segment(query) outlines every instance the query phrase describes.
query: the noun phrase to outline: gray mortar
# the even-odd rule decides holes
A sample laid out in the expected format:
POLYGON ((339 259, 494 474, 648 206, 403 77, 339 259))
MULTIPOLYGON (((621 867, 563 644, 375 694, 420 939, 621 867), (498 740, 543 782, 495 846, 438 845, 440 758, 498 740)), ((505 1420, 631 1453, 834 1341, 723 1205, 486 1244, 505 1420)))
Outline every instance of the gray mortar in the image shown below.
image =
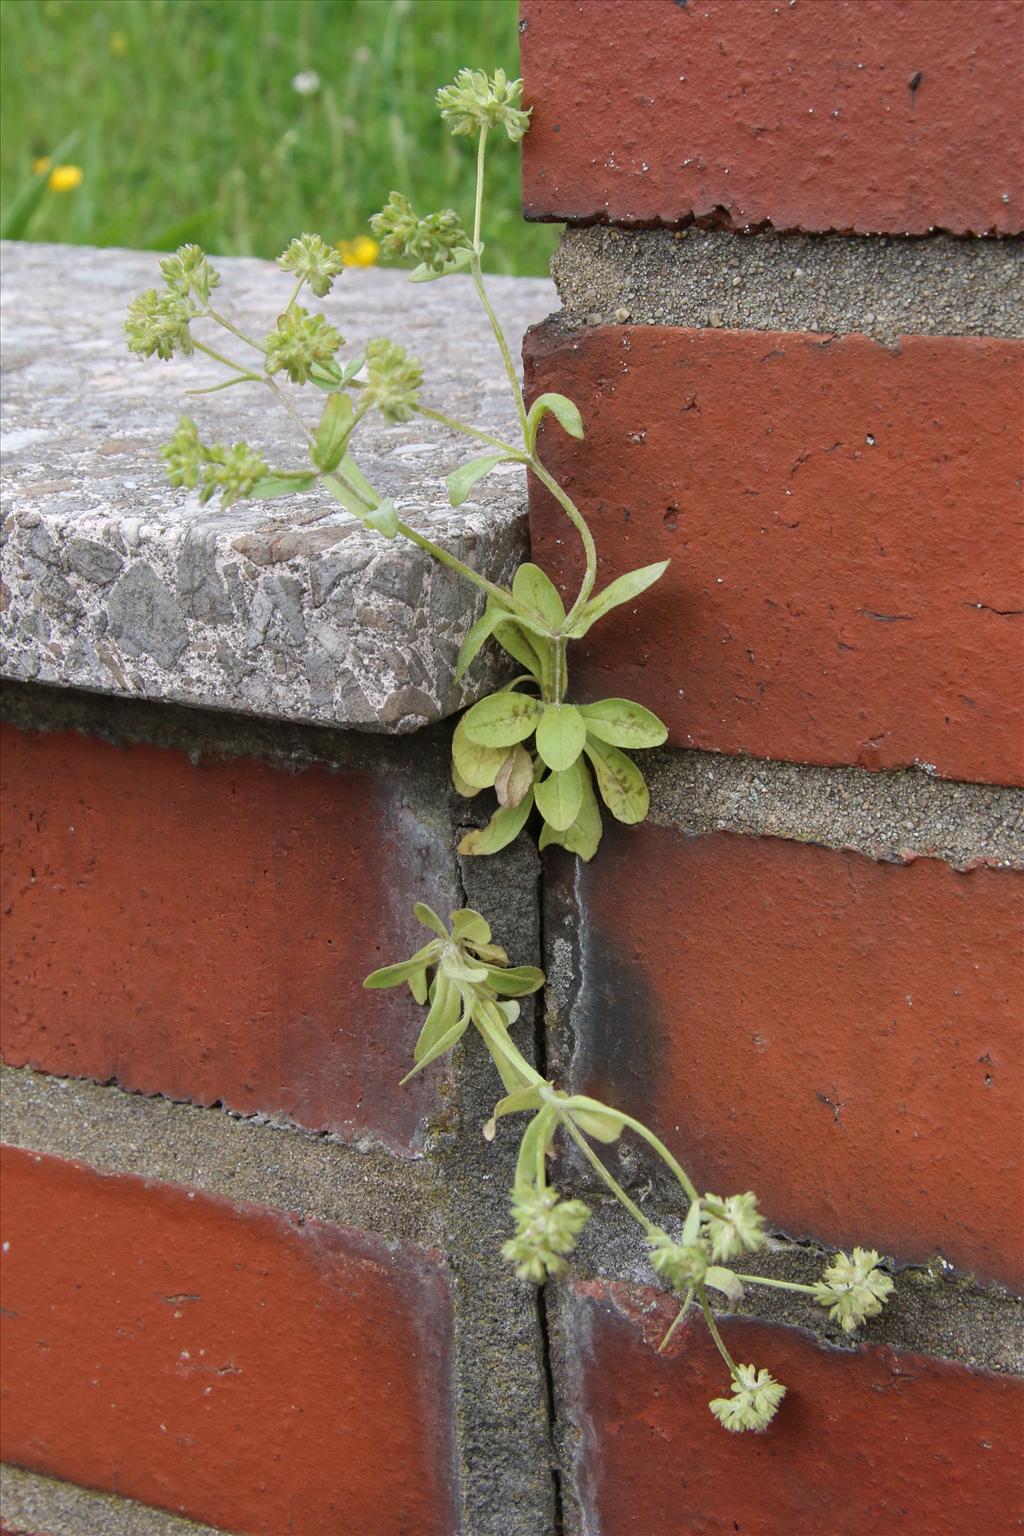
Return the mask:
POLYGON ((937 779, 918 769, 879 773, 854 767, 828 768, 693 751, 664 749, 642 755, 642 764, 651 792, 651 821, 693 835, 722 831, 758 836, 770 836, 854 851, 873 859, 902 862, 915 857, 936 857, 961 870, 981 864, 1024 868, 1024 794, 1022 790, 937 779))
MULTIPOLYGON (((184 392, 221 381, 225 372, 199 354, 167 364, 131 357, 124 345, 123 314, 131 295, 160 279, 156 254, 10 243, 3 250, 5 544, 0 612, 4 676, 381 732, 412 731, 481 695, 505 669, 492 645, 460 686, 452 676, 459 642, 483 603, 477 591, 403 539, 383 540, 318 491, 276 502, 200 505, 197 493, 169 487, 157 452, 183 411, 198 417, 204 439, 252 441, 275 467, 302 467, 306 456, 296 428, 262 387, 246 385, 193 402, 184 392)), ((515 412, 497 347, 466 277, 410 289, 405 273, 348 271, 325 301, 313 301, 357 348, 375 333, 398 337, 424 359, 424 402, 501 437, 516 433, 515 412)), ((382 494, 393 497, 402 517, 493 580, 506 580, 527 549, 525 489, 519 466, 501 466, 457 512, 449 506, 444 477, 481 447, 421 418, 392 426, 373 416, 359 429, 359 462, 382 494)), ((259 336, 270 329, 290 281, 270 263, 234 257, 221 262, 220 307, 259 336)), ((549 312, 555 294, 546 279, 495 278, 495 307, 512 337, 549 312)), ((291 391, 308 424, 315 425, 324 397, 311 387, 291 391)))
POLYGON ((213 1528, 125 1499, 81 1488, 11 1466, 1 1466, 0 1471, 0 1515, 13 1536, 100 1536, 218 1536, 213 1528))
POLYGON ((552 273, 570 325, 621 323, 864 334, 892 348, 904 334, 1020 336, 1024 319, 1024 240, 960 240, 944 236, 915 239, 821 235, 737 234, 693 228, 681 230, 624 230, 592 226, 566 229, 552 263, 552 273))
POLYGON ((376 1148, 347 1146, 330 1134, 316 1135, 260 1117, 244 1117, 76 1079, 60 1078, 5 1066, 0 1071, 4 1141, 28 1150, 83 1162, 105 1173, 133 1175, 191 1187, 234 1201, 258 1204, 374 1233, 390 1241, 407 1241, 430 1247, 445 1247, 444 1192, 432 1162, 395 1158, 376 1148))

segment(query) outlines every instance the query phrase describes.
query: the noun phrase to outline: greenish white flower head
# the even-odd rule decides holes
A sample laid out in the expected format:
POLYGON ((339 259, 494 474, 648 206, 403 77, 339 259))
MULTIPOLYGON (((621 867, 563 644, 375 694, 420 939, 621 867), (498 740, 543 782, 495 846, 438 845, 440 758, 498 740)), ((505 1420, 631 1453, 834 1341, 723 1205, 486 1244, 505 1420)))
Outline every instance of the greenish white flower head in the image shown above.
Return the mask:
POLYGON ((167 475, 171 484, 191 489, 197 485, 206 460, 206 451, 198 437, 196 423, 189 417, 181 416, 172 439, 159 450, 167 465, 167 475))
POLYGON ((764 1430, 772 1420, 786 1392, 786 1388, 775 1380, 766 1370, 758 1370, 754 1365, 739 1365, 732 1382, 733 1397, 713 1399, 709 1404, 710 1410, 726 1429, 735 1432, 764 1430))
POLYGON ((499 69, 489 78, 485 71, 463 68, 452 83, 438 91, 436 100, 442 117, 449 125, 453 135, 468 135, 477 133, 483 128, 504 127, 510 141, 519 142, 528 130, 531 109, 523 110, 518 106, 524 86, 521 79, 509 81, 504 71, 499 69))
POLYGON ((210 264, 204 251, 198 245, 190 244, 179 247, 175 254, 161 260, 160 265, 167 288, 185 298, 193 293, 202 305, 208 305, 211 290, 220 284, 220 274, 210 264))
POLYGON ((371 230, 380 244, 382 254, 393 259, 407 257, 425 264, 434 271, 441 271, 459 249, 469 248, 470 240, 457 213, 450 209, 444 209, 421 218, 417 217, 408 198, 393 190, 384 208, 370 219, 371 230))
POLYGON ((195 313, 190 301, 177 292, 150 290, 143 292, 130 302, 125 321, 125 332, 129 349, 144 356, 156 355, 163 360, 169 360, 177 351, 188 356, 194 350, 189 324, 195 313))
POLYGON ((223 506, 228 507, 234 502, 250 495, 257 482, 267 474, 267 465, 261 456, 241 441, 230 448, 219 444, 210 445, 204 452, 206 461, 203 472, 200 500, 205 504, 219 491, 223 506))
POLYGON ((419 360, 398 344, 383 338, 375 338, 366 345, 365 355, 367 378, 364 397, 390 422, 408 421, 417 404, 419 391, 422 381, 422 366, 419 360))
POLYGON ((319 234, 304 233, 294 239, 277 259, 278 266, 283 270, 294 274, 309 286, 315 296, 323 297, 332 289, 334 277, 344 270, 344 263, 339 251, 325 242, 319 234))
POLYGON ((764 1219, 757 1209, 756 1195, 749 1191, 743 1194, 732 1195, 723 1200, 719 1196, 709 1193, 705 1197, 704 1234, 710 1243, 713 1260, 717 1262, 726 1262, 744 1253, 757 1251, 765 1242, 764 1219), (723 1214, 719 1216, 709 1210, 708 1206, 721 1207, 723 1214))
POLYGON ((564 1257, 573 1251, 577 1237, 589 1218, 589 1209, 581 1200, 562 1201, 554 1189, 520 1184, 512 1192, 512 1207, 517 1235, 502 1246, 502 1256, 515 1265, 520 1278, 541 1284, 551 1275, 561 1275, 568 1267, 564 1257))
POLYGON ((663 1279, 675 1290, 684 1291, 703 1282, 709 1265, 709 1253, 707 1245, 703 1242, 685 1244, 677 1243, 661 1231, 651 1242, 651 1264, 656 1274, 663 1279))
POLYGON ((334 355, 343 344, 343 339, 337 330, 320 315, 311 315, 302 306, 294 305, 279 316, 276 330, 266 337, 266 372, 271 375, 283 369, 293 383, 302 384, 308 380, 315 365, 323 366, 331 362, 334 355))
POLYGON ((815 1298, 820 1305, 829 1308, 829 1316, 840 1323, 845 1332, 851 1333, 869 1318, 878 1314, 894 1288, 893 1280, 879 1268, 880 1257, 877 1251, 854 1247, 852 1257, 840 1252, 823 1272, 823 1279, 815 1285, 815 1298))

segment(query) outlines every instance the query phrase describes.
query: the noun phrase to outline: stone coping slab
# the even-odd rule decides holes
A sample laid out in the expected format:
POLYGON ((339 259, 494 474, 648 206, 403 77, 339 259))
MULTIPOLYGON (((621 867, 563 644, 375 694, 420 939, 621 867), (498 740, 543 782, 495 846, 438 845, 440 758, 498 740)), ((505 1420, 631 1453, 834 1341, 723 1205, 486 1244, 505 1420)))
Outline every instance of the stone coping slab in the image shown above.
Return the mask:
MULTIPOLYGON (((4 398, 3 439, 2 672, 9 678, 372 731, 407 732, 452 713, 492 686, 501 664, 490 646, 460 687, 452 677, 458 646, 483 601, 474 589, 404 540, 384 541, 319 491, 279 501, 200 505, 197 494, 168 486, 158 452, 183 412, 195 415, 205 440, 251 441, 276 468, 304 466, 299 429, 263 387, 248 384, 195 400, 184 392, 221 382, 226 372, 199 354, 165 363, 128 354, 122 331, 124 311, 134 293, 160 283, 157 253, 7 242, 2 248, 4 398)), ((514 440, 515 418, 499 353, 467 277, 410 288, 406 273, 349 268, 326 299, 306 301, 329 317, 350 343, 348 356, 375 334, 401 340, 424 361, 423 403, 490 433, 514 440)), ((448 504, 444 477, 481 446, 421 418, 393 426, 373 415, 358 430, 356 457, 381 493, 394 498, 401 517, 495 581, 507 578, 528 547, 524 479, 517 465, 492 473, 457 511, 448 504)), ((289 294, 291 279, 266 261, 231 257, 216 262, 223 275, 216 307, 257 336, 267 333, 289 294)), ((488 284, 514 351, 524 330, 555 307, 554 288, 547 279, 498 277, 488 284)), ((314 426, 325 397, 310 386, 289 391, 306 421, 314 426)), ((205 322, 211 344, 241 360, 242 344, 205 322)))

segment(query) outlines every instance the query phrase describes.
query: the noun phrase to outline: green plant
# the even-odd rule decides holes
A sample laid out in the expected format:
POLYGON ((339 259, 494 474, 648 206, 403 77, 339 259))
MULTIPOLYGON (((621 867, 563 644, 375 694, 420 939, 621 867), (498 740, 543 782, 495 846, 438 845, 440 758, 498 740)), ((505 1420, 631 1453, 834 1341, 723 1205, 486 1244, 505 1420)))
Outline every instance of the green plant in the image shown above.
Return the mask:
MULTIPOLYGON (((273 468, 249 444, 205 444, 193 420, 184 417, 163 452, 173 484, 199 489, 200 497, 272 499, 319 486, 368 528, 385 538, 406 537, 484 592, 486 606, 463 640, 456 670, 460 679, 483 646, 493 639, 524 669, 501 689, 472 705, 454 728, 453 785, 467 798, 493 788, 498 804, 486 825, 465 835, 459 849, 469 855, 493 854, 519 836, 535 806, 541 820, 540 848, 554 843, 589 861, 603 835, 599 799, 617 820, 634 825, 647 815, 649 791, 627 751, 660 745, 666 728, 646 707, 628 700, 570 701, 568 647, 615 607, 636 598, 663 574, 667 561, 630 571, 596 594, 597 554, 586 518, 540 458, 537 433, 546 415, 573 438, 584 438, 578 406, 561 394, 543 394, 527 408, 512 355, 488 296, 480 260, 488 136, 497 132, 518 143, 529 127, 519 82, 464 69, 437 97, 453 135, 477 137, 476 184, 471 233, 451 208, 419 217, 407 197, 394 191, 371 225, 386 254, 415 260, 414 284, 468 271, 500 351, 517 411, 520 441, 504 442, 424 404, 422 365, 397 342, 377 337, 357 356, 340 361, 344 340, 323 315, 310 313, 297 302, 304 286, 323 298, 342 269, 337 252, 315 233, 293 239, 277 264, 294 279, 290 299, 263 339, 248 335, 212 305, 220 278, 198 246, 186 246, 160 263, 165 284, 134 299, 125 324, 130 349, 162 358, 198 350, 230 370, 216 389, 255 384, 267 388, 290 414, 305 436, 310 463, 300 470, 273 468), (579 590, 567 609, 550 577, 532 562, 519 566, 508 588, 495 584, 400 520, 393 503, 376 492, 352 454, 359 425, 371 410, 394 422, 421 416, 481 442, 489 449, 448 476, 449 499, 457 507, 497 464, 525 465, 556 499, 582 543, 585 570, 579 590), (277 375, 297 386, 313 385, 327 396, 316 431, 306 426, 277 375), (252 361, 241 364, 216 351, 193 327, 203 321, 217 324, 247 346, 252 361)), ((849 1331, 879 1311, 893 1285, 873 1251, 838 1255, 815 1287, 740 1273, 731 1262, 764 1246, 767 1234, 753 1194, 701 1195, 666 1145, 640 1121, 588 1096, 567 1094, 533 1068, 510 1038, 522 997, 543 985, 543 973, 530 966, 512 967, 482 914, 466 909, 452 913, 449 929, 429 907, 418 903, 414 914, 434 935, 411 959, 376 971, 363 984, 371 989, 405 984, 428 1011, 414 1054, 413 1076, 453 1048, 472 1025, 484 1042, 506 1090, 484 1132, 493 1138, 499 1118, 528 1113, 512 1196, 515 1233, 502 1250, 523 1278, 539 1283, 561 1273, 590 1212, 580 1200, 562 1200, 546 1179, 547 1158, 558 1133, 565 1135, 644 1231, 653 1271, 682 1301, 675 1325, 697 1304, 730 1371, 732 1397, 714 1400, 711 1410, 730 1430, 765 1428, 786 1390, 765 1372, 731 1360, 707 1299, 710 1288, 737 1306, 748 1283, 810 1293, 849 1331), (650 1220, 610 1171, 591 1143, 612 1144, 627 1131, 640 1138, 670 1170, 687 1205, 676 1236, 650 1220)))

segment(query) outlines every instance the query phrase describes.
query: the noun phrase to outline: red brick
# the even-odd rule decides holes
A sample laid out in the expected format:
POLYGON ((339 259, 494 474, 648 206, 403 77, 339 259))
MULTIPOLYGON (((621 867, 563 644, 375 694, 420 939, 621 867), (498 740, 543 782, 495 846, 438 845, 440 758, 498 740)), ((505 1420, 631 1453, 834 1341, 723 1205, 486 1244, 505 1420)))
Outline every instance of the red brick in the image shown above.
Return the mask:
POLYGON ((691 838, 649 825, 609 836, 583 878, 583 977, 576 1018, 579 1084, 642 1118, 665 1137, 703 1191, 756 1191, 772 1227, 838 1244, 860 1243, 918 1262, 940 1251, 954 1264, 1020 1288, 1024 1203, 1019 1126, 1022 1097, 1021 982, 1009 957, 1019 952, 1022 875, 982 867, 964 874, 927 858, 902 866, 788 841, 721 834, 691 838))
POLYGON ((594 1285, 576 1291, 573 1348, 580 1360, 576 1404, 582 1432, 578 1474, 589 1524, 609 1536, 771 1536, 870 1536, 885 1529, 913 1536, 1006 1536, 1020 1529, 1019 1447, 1024 1423, 1022 1382, 911 1353, 866 1345, 851 1353, 822 1347, 797 1330, 728 1319, 721 1328, 733 1358, 770 1370, 789 1389, 773 1423, 764 1434, 729 1434, 708 1413, 709 1399, 728 1395, 728 1373, 701 1323, 685 1328, 670 1357, 655 1351, 675 1308, 619 1288, 594 1285))
POLYGON ((401 1152, 419 1143, 424 1116, 437 1107, 437 1083, 425 1078, 399 1090, 420 1021, 398 992, 368 1006, 359 985, 364 974, 414 943, 411 903, 423 892, 417 839, 431 843, 400 804, 401 786, 394 780, 317 767, 291 772, 247 759, 191 762, 183 752, 140 746, 114 746, 74 734, 24 734, 12 729, 4 737, 5 1059, 60 1074, 116 1081, 127 1089, 276 1115, 353 1138, 370 1133, 401 1152))
POLYGON ((6 1270, 3 1456, 9 1462, 72 1482, 113 1492, 253 1536, 348 1531, 387 1536, 450 1536, 455 1527, 449 1390, 450 1308, 443 1268, 422 1252, 337 1227, 132 1177, 102 1175, 77 1164, 11 1149, 5 1153, 4 1266, 6 1270))
POLYGON ((1024 226, 1024 173, 1019 86, 1024 60, 1024 11, 1017 0, 836 0, 690 0, 521 0, 523 71, 534 120, 524 143, 524 210, 528 218, 633 223, 681 223, 694 219, 737 229, 768 223, 781 230, 926 233, 937 227, 959 234, 1018 233, 1024 226))
MULTIPOLYGON (((602 583, 626 569, 670 557, 670 571, 638 603, 601 622, 572 652, 573 676, 583 697, 623 694, 641 700, 665 717, 674 743, 762 757, 889 768, 922 762, 944 777, 1024 783, 1024 653, 1020 591, 1020 343, 979 338, 906 337, 897 353, 862 337, 611 326, 569 335, 550 325, 529 333, 526 350, 529 391, 559 390, 579 403, 588 436, 580 446, 555 427, 544 429, 542 456, 587 512, 599 545, 602 583)), ((575 538, 547 494, 534 484, 531 503, 535 556, 574 588, 580 569, 575 538)))

